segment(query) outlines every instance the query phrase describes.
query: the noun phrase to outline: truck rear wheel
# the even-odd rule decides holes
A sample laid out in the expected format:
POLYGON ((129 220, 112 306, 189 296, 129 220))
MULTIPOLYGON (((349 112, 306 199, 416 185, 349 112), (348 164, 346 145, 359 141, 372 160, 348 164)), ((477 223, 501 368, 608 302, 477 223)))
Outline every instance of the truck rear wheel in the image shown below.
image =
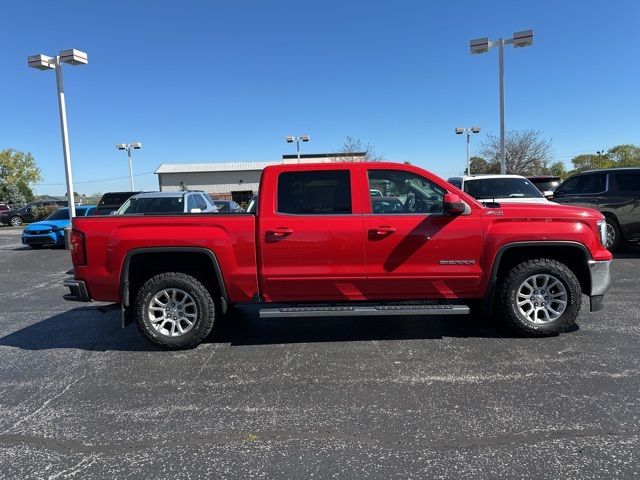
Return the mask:
POLYGON ((565 331, 572 326, 580 310, 582 294, 580 284, 574 273, 565 265, 555 260, 546 258, 539 258, 526 261, 515 266, 500 281, 498 293, 498 305, 500 314, 509 327, 519 333, 529 336, 545 336, 552 335, 565 331))
POLYGON ((166 349, 184 349, 193 348, 200 344, 211 332, 214 324, 215 314, 214 302, 208 289, 195 278, 187 274, 176 272, 167 272, 155 276, 146 281, 137 293, 134 308, 135 320, 139 330, 149 341, 166 349))

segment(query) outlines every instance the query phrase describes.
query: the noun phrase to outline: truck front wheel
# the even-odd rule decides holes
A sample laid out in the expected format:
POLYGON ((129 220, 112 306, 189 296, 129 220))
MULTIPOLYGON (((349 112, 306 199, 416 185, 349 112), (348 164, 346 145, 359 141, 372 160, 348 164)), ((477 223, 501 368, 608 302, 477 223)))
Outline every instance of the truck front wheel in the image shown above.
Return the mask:
POLYGON ((498 291, 498 300, 499 312, 508 326, 517 332, 529 336, 545 336, 557 334, 571 327, 579 313, 581 304, 581 289, 580 284, 574 273, 565 265, 555 260, 546 258, 539 258, 526 261, 515 266, 501 279, 498 291))
POLYGON ((206 287, 195 278, 187 274, 176 272, 167 272, 155 276, 146 281, 137 293, 134 307, 136 323, 140 331, 149 341, 166 349, 184 349, 193 348, 200 344, 210 333, 214 325, 215 311, 214 301, 206 287))

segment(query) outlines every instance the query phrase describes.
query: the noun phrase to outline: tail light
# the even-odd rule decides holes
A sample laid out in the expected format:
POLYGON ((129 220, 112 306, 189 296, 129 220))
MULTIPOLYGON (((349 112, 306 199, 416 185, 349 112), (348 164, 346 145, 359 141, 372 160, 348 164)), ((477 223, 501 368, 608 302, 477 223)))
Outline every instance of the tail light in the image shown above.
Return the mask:
POLYGON ((81 231, 73 229, 71 233, 70 241, 72 262, 74 266, 82 266, 86 264, 85 237, 85 236, 81 231))

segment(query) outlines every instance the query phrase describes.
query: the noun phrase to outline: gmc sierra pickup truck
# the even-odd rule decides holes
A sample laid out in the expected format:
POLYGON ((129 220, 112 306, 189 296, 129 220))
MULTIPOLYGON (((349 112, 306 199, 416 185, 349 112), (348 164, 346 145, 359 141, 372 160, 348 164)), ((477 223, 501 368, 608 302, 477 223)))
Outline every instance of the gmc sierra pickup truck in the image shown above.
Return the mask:
POLYGON ((498 318, 521 334, 540 336, 556 334, 570 327, 579 313, 583 293, 590 297, 591 311, 601 309, 603 296, 610 283, 611 253, 605 248, 606 226, 602 214, 592 209, 552 204, 484 205, 437 176, 409 164, 375 163, 284 165, 267 167, 262 174, 256 213, 148 214, 74 218, 70 242, 75 278, 66 280, 67 300, 120 302, 124 319, 132 319, 148 340, 167 349, 192 348, 211 333, 217 317, 228 313, 233 305, 251 301, 260 304, 260 317, 311 316, 437 315, 468 314, 473 309, 498 318))

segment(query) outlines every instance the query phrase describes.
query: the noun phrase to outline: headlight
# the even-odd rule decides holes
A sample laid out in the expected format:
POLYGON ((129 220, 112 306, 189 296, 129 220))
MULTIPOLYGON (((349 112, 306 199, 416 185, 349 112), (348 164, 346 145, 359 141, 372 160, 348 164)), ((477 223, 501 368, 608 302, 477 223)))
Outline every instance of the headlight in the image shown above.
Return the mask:
POLYGON ((597 222, 598 231, 599 235, 599 240, 602 246, 606 246, 607 236, 607 225, 606 220, 602 219, 597 222))

